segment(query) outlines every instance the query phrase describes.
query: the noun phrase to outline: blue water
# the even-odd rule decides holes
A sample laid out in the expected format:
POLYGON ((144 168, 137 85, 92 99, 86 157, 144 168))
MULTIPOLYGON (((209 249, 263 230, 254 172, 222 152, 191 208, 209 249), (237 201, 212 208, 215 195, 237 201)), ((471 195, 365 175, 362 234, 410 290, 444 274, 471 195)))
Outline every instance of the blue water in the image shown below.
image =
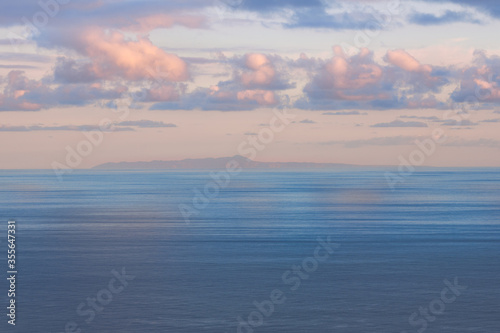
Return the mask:
MULTIPOLYGON (((286 298, 261 320, 240 328, 240 332, 343 332, 347 333, 430 332, 500 332, 500 169, 451 169, 416 172, 391 191, 381 170, 346 172, 280 172, 266 171, 244 172, 232 178, 231 182, 186 222, 179 211, 178 204, 191 205, 196 188, 201 191, 210 180, 209 171, 179 172, 74 171, 60 182, 51 171, 1 171, 0 176, 0 219, 5 236, 8 218, 17 220, 17 317, 15 330, 7 324, 6 309, 1 314, 0 332, 65 332, 66 324, 73 322, 81 332, 238 332, 238 317, 247 322, 256 307, 253 303, 269 300, 272 291, 278 288, 286 298), (282 275, 314 254, 318 237, 330 239, 339 246, 301 281, 296 290, 282 280, 282 275), (467 288, 443 309, 439 308, 440 292, 455 279, 467 288), (95 298, 101 290, 101 296, 111 295, 112 299, 94 311, 95 316, 77 314, 80 303, 88 311, 87 298, 95 298), (136 278, 129 281, 120 293, 109 293, 109 282, 121 268, 136 278), (427 308, 433 303, 439 314, 424 316, 417 311, 427 308), (409 317, 415 312, 414 322, 410 325, 409 317)), ((4 279, 0 292, 3 310, 7 305, 7 284, 4 279)), ((6 257, 6 236, 1 237, 0 246, 6 257)), ((2 259, 1 270, 6 271, 6 260, 2 259)))

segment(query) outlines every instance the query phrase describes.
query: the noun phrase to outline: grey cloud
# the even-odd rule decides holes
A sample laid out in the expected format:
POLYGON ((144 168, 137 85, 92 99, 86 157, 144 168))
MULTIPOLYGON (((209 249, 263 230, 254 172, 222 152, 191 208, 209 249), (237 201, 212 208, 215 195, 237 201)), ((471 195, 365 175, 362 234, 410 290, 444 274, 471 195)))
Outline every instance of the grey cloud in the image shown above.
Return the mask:
POLYGON ((0 65, 0 68, 9 69, 35 69, 39 67, 28 65, 0 65))
POLYGON ((317 7, 300 10, 296 10, 290 22, 283 25, 287 28, 320 28, 341 30, 348 29, 352 30, 373 29, 381 29, 382 25, 377 22, 371 14, 360 11, 347 12, 330 14, 326 12, 325 7, 317 7))
POLYGON ((418 119, 434 121, 439 121, 442 120, 438 117, 434 116, 411 116, 403 115, 399 117, 401 118, 410 119, 418 119))
POLYGON ((142 128, 160 128, 177 127, 177 125, 170 123, 165 123, 161 121, 143 120, 139 120, 137 121, 124 121, 114 124, 117 126, 130 126, 142 128))
POLYGON ((2 94, 0 92, 0 111, 37 111, 46 108, 61 105, 70 105, 81 106, 86 105, 94 101, 105 99, 113 99, 120 98, 127 89, 125 86, 119 86, 112 89, 105 89, 101 87, 79 84, 70 84, 62 85, 52 88, 49 82, 45 79, 39 80, 31 80, 26 77, 23 71, 13 70, 3 80, 7 83, 2 94))
MULTIPOLYGON (((20 132, 43 131, 103 131, 100 126, 96 125, 73 125, 51 126, 36 125, 28 126, 14 126, 0 125, 0 132, 20 132)), ((108 129, 104 129, 104 131, 110 131, 108 132, 119 131, 134 131, 134 129, 129 127, 112 127, 112 126, 108 129)))
POLYGON ((444 14, 440 15, 436 15, 432 14, 415 12, 409 15, 408 19, 410 23, 427 26, 432 25, 440 25, 459 22, 464 22, 478 24, 482 22, 475 18, 474 18, 472 14, 468 12, 464 11, 455 11, 447 10, 444 14))
POLYGON ((466 119, 460 120, 449 119, 447 120, 441 121, 444 127, 445 126, 475 126, 479 124, 466 119))
POLYGON ((489 123, 495 123, 500 122, 500 118, 497 118, 493 119, 487 119, 480 122, 489 123))
MULTIPOLYGON (((448 2, 470 7, 475 8, 490 15, 491 16, 496 18, 500 18, 500 3, 496 0, 447 0, 448 2)), ((428 2, 443 3, 443 0, 423 0, 428 2)))
POLYGON ((426 123, 414 121, 408 121, 406 122, 398 119, 393 121, 389 123, 380 123, 372 125, 371 127, 428 127, 426 123))
POLYGON ((37 54, 22 53, 8 52, 0 52, 0 60, 5 61, 10 61, 17 62, 22 61, 31 62, 48 63, 53 61, 53 57, 37 54))
POLYGON ((222 2, 233 8, 239 8, 254 11, 260 12, 264 12, 276 10, 282 10, 288 8, 320 8, 324 7, 324 3, 319 0, 222 0, 222 2))
POLYGON ((321 114, 323 115, 365 115, 369 114, 365 112, 353 111, 341 111, 337 112, 327 112, 321 114))

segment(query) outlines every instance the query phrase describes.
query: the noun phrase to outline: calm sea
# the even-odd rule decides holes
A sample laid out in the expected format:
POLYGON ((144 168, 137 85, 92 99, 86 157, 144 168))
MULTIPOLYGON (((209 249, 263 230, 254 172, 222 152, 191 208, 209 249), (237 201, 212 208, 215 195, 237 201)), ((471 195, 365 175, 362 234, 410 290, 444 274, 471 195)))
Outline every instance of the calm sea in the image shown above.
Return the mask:
POLYGON ((31 333, 90 332, 283 332, 293 333, 322 332, 368 333, 411 332, 500 332, 500 169, 451 169, 416 172, 391 191, 381 170, 330 172, 290 172, 260 171, 244 172, 232 178, 229 184, 207 202, 198 198, 211 179, 209 171, 184 172, 76 171, 59 181, 51 171, 1 171, 0 178, 1 261, 0 268, 7 275, 7 219, 17 220, 16 329, 7 324, 7 280, 0 284, 2 307, 0 330, 31 333), (193 209, 193 198, 197 198, 197 208, 187 224, 179 210, 179 205, 193 209), (334 251, 318 244, 318 237, 336 244, 334 251), (323 257, 321 261, 314 258, 317 248, 323 257), (124 270, 128 280, 118 281, 124 270))

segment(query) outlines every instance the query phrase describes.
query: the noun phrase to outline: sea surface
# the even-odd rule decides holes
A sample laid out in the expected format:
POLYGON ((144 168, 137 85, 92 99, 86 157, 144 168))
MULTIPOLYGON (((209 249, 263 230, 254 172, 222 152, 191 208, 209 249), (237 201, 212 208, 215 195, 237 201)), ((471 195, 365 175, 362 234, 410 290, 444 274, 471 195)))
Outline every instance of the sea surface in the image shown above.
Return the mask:
POLYGON ((0 283, 2 332, 50 333, 73 332, 186 332, 192 333, 255 332, 298 333, 321 332, 359 333, 422 332, 458 333, 463 332, 500 333, 500 169, 440 169, 414 172, 391 190, 381 170, 315 172, 250 171, 232 175, 226 187, 215 187, 209 171, 76 171, 59 181, 52 171, 0 171, 0 180, 1 270, 7 276, 7 219, 16 219, 17 279, 15 329, 7 324, 7 281, 0 283), (187 221, 183 216, 178 205, 192 212, 187 221), (115 278, 124 272, 129 278, 122 284, 115 278), (313 259, 321 239, 320 252, 324 259, 313 259), (279 302, 271 303, 272 292, 280 294, 279 302), (209 189, 210 199, 201 194, 209 189), (448 285, 458 284, 453 293, 448 285))

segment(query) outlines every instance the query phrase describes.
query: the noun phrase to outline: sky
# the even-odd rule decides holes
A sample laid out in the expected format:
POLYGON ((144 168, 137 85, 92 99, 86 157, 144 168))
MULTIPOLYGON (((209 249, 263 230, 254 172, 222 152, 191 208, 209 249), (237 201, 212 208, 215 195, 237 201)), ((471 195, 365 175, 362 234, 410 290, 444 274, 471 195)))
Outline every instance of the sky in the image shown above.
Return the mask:
POLYGON ((105 162, 171 160, 242 155, 258 161, 347 163, 365 165, 399 165, 402 160, 417 165, 464 167, 481 166, 500 167, 500 41, 494 34, 500 30, 500 2, 491 0, 410 1, 234 0, 125 0, 21 0, 1 3, 0 15, 0 169, 90 168, 105 162))

